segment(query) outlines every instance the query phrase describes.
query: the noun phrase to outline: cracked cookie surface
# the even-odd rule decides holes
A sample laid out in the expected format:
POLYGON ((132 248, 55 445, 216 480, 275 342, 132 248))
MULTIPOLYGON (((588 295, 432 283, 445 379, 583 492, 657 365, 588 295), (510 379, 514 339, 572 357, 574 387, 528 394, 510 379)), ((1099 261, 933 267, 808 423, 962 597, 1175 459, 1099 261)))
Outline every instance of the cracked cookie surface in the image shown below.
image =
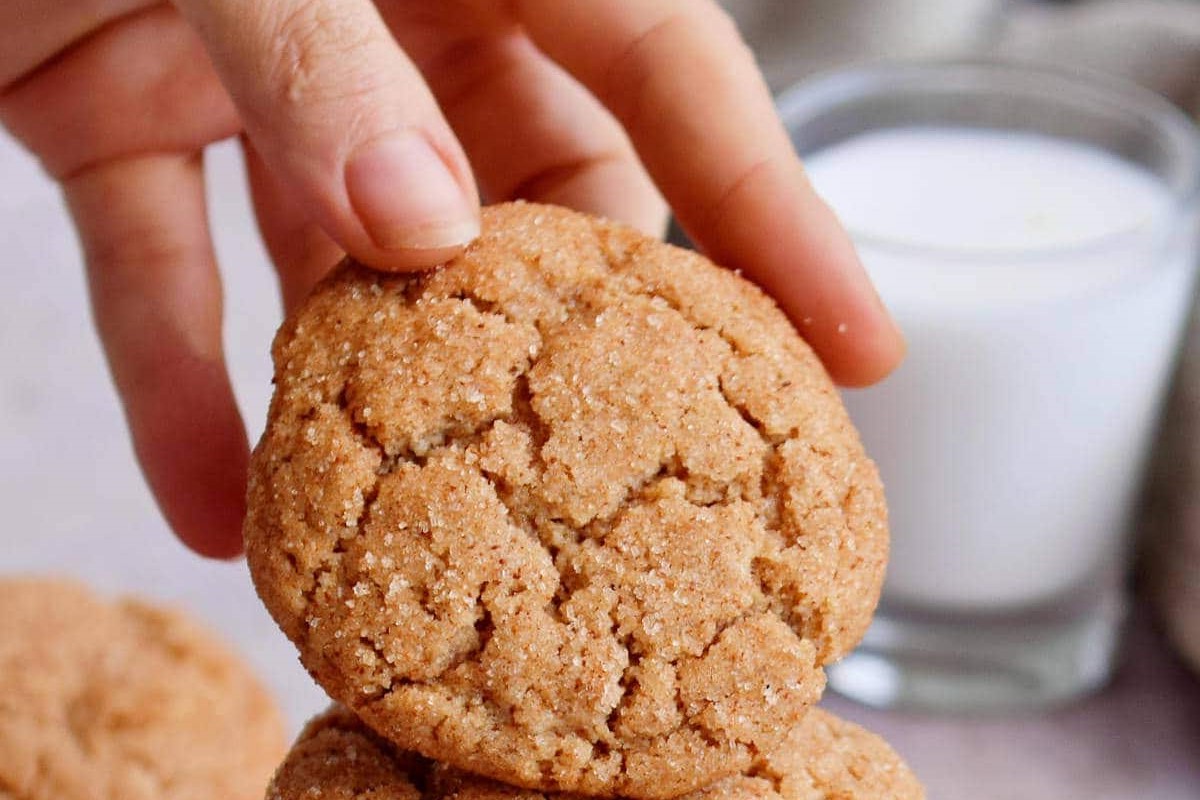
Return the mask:
POLYGON ((381 275, 348 262, 338 269, 282 327, 273 347, 276 387, 267 427, 252 460, 246 538, 250 567, 260 594, 318 682, 391 742, 461 768, 523 787, 647 798, 677 796, 739 771, 782 740, 824 688, 822 667, 857 643, 877 601, 887 549, 886 513, 879 481, 824 370, 775 305, 751 284, 695 254, 662 244, 621 226, 555 207, 510 203, 484 210, 484 235, 448 267, 421 275, 381 275))
MULTIPOLYGON (((468 774, 399 749, 374 733, 345 708, 335 707, 309 722, 276 774, 266 800, 307 800, 316 796, 328 800, 572 800, 571 794, 544 794, 513 787, 468 774)), ((812 709, 771 755, 759 757, 742 772, 684 796, 683 800, 922 800, 925 791, 903 760, 879 736, 820 709, 812 709)))
POLYGON ((258 800, 288 746, 281 716, 268 694, 245 665, 208 633, 182 614, 128 599, 107 601, 71 581, 36 578, 0 578, 0 798, 15 800, 258 800))

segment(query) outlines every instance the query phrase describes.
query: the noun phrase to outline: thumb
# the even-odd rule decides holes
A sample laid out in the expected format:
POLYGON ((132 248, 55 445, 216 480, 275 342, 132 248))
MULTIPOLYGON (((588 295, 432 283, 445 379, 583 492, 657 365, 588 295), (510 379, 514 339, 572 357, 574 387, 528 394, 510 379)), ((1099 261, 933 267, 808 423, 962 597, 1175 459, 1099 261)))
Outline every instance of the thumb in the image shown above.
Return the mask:
POLYGON ((370 0, 273 0, 269 3, 240 0, 174 0, 203 39, 221 78, 239 108, 247 134, 268 167, 296 196, 297 200, 342 248, 362 262, 381 269, 426 268, 450 258, 479 233, 479 198, 466 157, 415 66, 399 48, 370 0))

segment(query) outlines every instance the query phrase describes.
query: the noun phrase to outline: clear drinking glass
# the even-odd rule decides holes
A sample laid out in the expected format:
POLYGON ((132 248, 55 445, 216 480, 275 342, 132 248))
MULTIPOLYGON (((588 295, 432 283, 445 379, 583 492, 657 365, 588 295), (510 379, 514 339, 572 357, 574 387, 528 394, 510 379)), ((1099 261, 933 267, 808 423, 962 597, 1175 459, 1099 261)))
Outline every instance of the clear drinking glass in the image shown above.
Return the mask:
POLYGON ((1106 79, 999 63, 935 62, 880 65, 832 74, 798 86, 780 97, 779 110, 819 189, 844 218, 868 270, 909 340, 909 355, 901 368, 878 387, 845 393, 847 405, 883 475, 891 513, 892 555, 880 610, 860 648, 828 673, 831 688, 875 706, 960 710, 1007 709, 1052 705, 1101 685, 1111 675, 1125 612, 1128 545, 1135 496, 1189 303, 1197 261, 1197 185, 1200 178, 1200 142, 1191 121, 1152 93, 1106 79), (939 162, 944 151, 926 141, 909 159, 893 154, 874 166, 865 151, 849 168, 858 172, 857 199, 839 208, 837 186, 822 184, 821 155, 873 133, 898 129, 920 136, 951 130, 1051 145, 1086 145, 1114 169, 1139 168, 1165 200, 1128 224, 1105 224, 1133 201, 1119 181, 1079 177, 1065 160, 1039 156, 1044 167, 1031 176, 1010 173, 982 146, 976 157, 967 141, 956 165, 939 162), (989 205, 1014 182, 1030 188, 1039 203, 1055 191, 1078 207, 1080 221, 1030 219, 1028 240, 977 209, 989 205), (939 226, 909 235, 904 218, 930 202, 937 169, 969 177, 970 191, 939 226), (902 196, 913 206, 884 212, 886 225, 870 221, 873 205, 886 204, 902 196), (1039 223, 1064 228, 1048 236, 1039 223))

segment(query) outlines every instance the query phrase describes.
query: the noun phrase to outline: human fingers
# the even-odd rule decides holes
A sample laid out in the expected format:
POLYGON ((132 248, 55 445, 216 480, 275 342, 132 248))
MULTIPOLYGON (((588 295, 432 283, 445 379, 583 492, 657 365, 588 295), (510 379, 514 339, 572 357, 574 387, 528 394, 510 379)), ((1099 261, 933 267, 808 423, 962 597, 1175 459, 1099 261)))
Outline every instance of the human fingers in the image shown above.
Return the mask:
POLYGON ((278 278, 285 313, 290 313, 308 294, 312 288, 345 255, 339 247, 293 198, 288 190, 265 164, 249 142, 243 139, 244 160, 257 222, 278 278))
POLYGON ((188 546, 202 555, 226 558, 240 554, 248 444, 225 366, 221 340, 221 292, 205 212, 202 167, 198 156, 163 154, 117 159, 80 170, 64 181, 65 196, 83 245, 94 317, 124 409, 139 462, 167 521, 188 546))
POLYGON ((7 0, 0 4, 0 87, 11 86, 40 65, 58 56, 73 43, 111 21, 138 9, 153 4, 156 0, 92 0, 88 2, 73 0, 7 0))
POLYGON ((341 247, 368 265, 386 269, 425 268, 448 259, 479 233, 478 197, 467 159, 415 67, 396 44, 370 0, 277 0, 250 4, 241 0, 174 0, 204 40, 219 74, 240 110, 247 135, 262 158, 307 212, 341 247))
POLYGON ((666 205, 639 160, 622 127, 590 93, 521 34, 502 34, 449 45, 421 65, 446 115, 470 157, 486 198, 491 201, 519 198, 567 206, 619 220, 660 237, 666 222, 666 205))
POLYGON ((0 121, 37 156, 46 170, 60 180, 95 165, 150 153, 195 153, 210 143, 232 136, 241 128, 237 111, 215 74, 200 40, 173 7, 157 5, 132 12, 99 28, 60 51, 56 56, 0 92, 0 121))
POLYGON ((841 384, 866 385, 882 378, 903 358, 903 338, 880 302, 847 236, 828 207, 815 194, 775 113, 771 98, 751 55, 727 16, 707 0, 513 0, 514 13, 539 47, 564 66, 610 108, 629 133, 641 157, 686 230, 715 260, 743 271, 775 297, 841 384))

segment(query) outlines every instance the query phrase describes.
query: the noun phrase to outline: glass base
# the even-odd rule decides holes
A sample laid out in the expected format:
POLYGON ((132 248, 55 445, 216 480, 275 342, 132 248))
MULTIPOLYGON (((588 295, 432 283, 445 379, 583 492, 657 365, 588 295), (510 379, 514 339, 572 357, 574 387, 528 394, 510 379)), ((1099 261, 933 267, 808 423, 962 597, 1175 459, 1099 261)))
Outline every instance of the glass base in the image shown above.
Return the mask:
POLYGON ((947 712, 998 712, 1037 709, 1057 705, 1101 687, 1112 674, 1126 610, 1124 594, 1114 590, 1090 605, 1086 611, 1066 619, 1015 617, 986 620, 891 614, 881 609, 859 647, 842 661, 827 670, 829 687, 839 694, 872 707, 947 712))

